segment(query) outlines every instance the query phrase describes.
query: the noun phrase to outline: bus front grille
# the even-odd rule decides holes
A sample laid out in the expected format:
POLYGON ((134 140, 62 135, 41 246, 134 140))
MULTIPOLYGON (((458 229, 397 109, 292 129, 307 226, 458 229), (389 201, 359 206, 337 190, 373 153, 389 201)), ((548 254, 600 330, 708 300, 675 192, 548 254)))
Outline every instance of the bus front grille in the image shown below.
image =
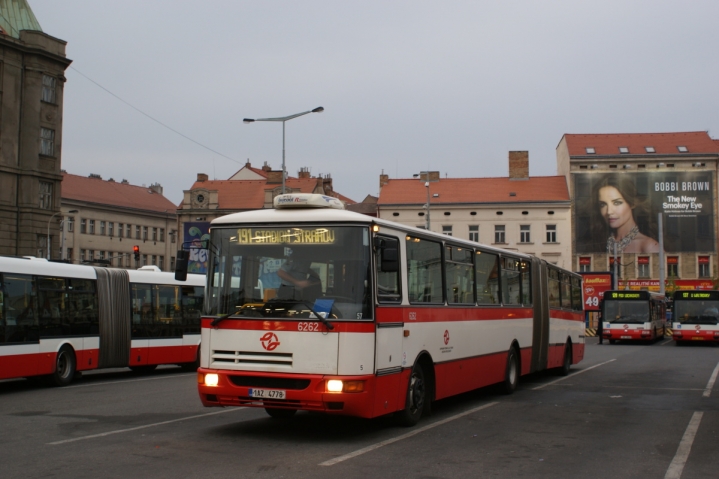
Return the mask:
POLYGON ((212 355, 212 362, 219 363, 254 366, 283 366, 292 367, 293 363, 293 357, 292 353, 255 352, 242 351, 213 350, 212 355))

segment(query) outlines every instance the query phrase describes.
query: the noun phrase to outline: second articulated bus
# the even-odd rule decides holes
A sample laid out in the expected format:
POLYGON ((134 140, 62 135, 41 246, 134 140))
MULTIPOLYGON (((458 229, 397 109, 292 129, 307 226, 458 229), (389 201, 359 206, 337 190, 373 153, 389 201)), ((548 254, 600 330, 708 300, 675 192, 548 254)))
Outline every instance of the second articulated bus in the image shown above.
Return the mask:
POLYGON ((176 282, 172 273, 162 272, 155 266, 145 266, 138 271, 50 262, 44 259, 0 257, 0 379, 45 376, 55 385, 63 386, 71 382, 76 372, 99 368, 128 367, 137 371, 148 371, 160 364, 180 364, 195 370, 198 364, 199 326, 204 294, 205 275, 189 275, 186 282, 176 282))
POLYGON ((654 341, 664 337, 666 325, 666 299, 663 295, 646 291, 623 291, 605 291, 602 306, 603 338, 608 339, 611 344, 621 340, 633 340, 654 341))
POLYGON ((432 401, 500 382, 508 393, 514 390, 520 376, 553 367, 566 374, 571 365, 583 360, 584 348, 581 277, 532 256, 503 250, 343 210, 337 199, 316 195, 287 194, 276 197, 274 209, 233 214, 213 220, 209 245, 208 294, 202 325, 201 367, 198 371, 199 394, 204 406, 238 406, 263 407, 273 417, 291 417, 298 409, 370 418, 396 412, 402 425, 415 425, 432 401))
POLYGON ((673 322, 672 334, 676 345, 690 342, 699 341, 719 343, 719 291, 678 291, 674 293, 673 322))

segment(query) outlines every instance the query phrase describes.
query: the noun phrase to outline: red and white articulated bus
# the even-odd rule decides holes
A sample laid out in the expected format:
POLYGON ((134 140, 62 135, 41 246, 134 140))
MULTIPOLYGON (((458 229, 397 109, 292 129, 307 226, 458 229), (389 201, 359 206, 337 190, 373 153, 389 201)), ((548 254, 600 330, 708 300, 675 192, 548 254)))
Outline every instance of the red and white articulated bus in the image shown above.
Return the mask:
POLYGON ((674 295, 673 317, 672 321, 673 325, 672 333, 676 346, 690 342, 699 341, 719 343, 719 291, 676 291, 674 295))
POLYGON ((148 371, 161 364, 181 364, 193 370, 199 365, 200 320, 206 279, 204 275, 189 275, 186 282, 175 281, 173 273, 162 273, 156 266, 146 266, 138 270, 129 270, 50 262, 44 259, 32 258, 0 257, 0 379, 46 376, 53 385, 64 386, 71 382, 76 372, 100 368, 127 367, 137 371, 148 371))
POLYGON ((553 367, 567 374, 571 365, 584 359, 584 332, 581 276, 556 267, 536 258, 347 211, 337 199, 318 195, 288 194, 275 198, 275 209, 237 213, 213 220, 210 235, 207 297, 202 322, 202 349, 198 377, 200 401, 207 407, 240 406, 265 408, 270 417, 287 418, 302 409, 369 418, 396 412, 401 424, 414 425, 433 401, 499 382, 511 394, 520 376, 553 367))
POLYGON ((666 325, 666 296, 648 291, 625 291, 605 291, 602 303, 603 339, 608 339, 611 345, 620 340, 632 340, 655 341, 664 337, 666 325))

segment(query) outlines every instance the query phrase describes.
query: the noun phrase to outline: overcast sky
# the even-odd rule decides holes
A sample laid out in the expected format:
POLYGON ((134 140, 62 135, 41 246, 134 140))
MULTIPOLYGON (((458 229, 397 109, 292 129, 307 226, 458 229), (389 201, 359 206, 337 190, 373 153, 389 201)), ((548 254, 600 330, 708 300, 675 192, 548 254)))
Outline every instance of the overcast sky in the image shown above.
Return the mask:
POLYGON ((282 167, 282 123, 244 124, 241 119, 285 116, 323 106, 325 111, 286 122, 286 166, 293 177, 301 166, 315 174, 331 174, 335 190, 357 201, 379 192, 379 176, 383 171, 393 178, 406 178, 422 170, 439 170, 443 177, 506 176, 508 150, 529 150, 531 176, 556 174, 555 148, 564 133, 609 133, 707 131, 719 139, 719 37, 717 1, 463 1, 339 1, 53 0, 28 0, 45 33, 67 41, 67 56, 74 61, 66 73, 62 168, 79 176, 94 173, 139 185, 160 182, 167 198, 178 204, 199 173, 226 180, 249 159, 254 167, 267 162, 276 170, 282 167), (85 76, 153 118, 195 141, 183 138, 112 96, 85 76))

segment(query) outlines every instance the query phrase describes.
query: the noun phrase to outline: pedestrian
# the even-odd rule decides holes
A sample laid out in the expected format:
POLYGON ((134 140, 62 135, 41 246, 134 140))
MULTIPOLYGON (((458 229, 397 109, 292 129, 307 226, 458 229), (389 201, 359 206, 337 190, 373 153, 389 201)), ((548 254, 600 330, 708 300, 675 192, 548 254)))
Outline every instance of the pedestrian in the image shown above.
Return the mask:
POLYGON ((602 314, 600 311, 598 314, 598 320, 597 335, 599 339, 597 344, 603 344, 603 321, 602 314))

